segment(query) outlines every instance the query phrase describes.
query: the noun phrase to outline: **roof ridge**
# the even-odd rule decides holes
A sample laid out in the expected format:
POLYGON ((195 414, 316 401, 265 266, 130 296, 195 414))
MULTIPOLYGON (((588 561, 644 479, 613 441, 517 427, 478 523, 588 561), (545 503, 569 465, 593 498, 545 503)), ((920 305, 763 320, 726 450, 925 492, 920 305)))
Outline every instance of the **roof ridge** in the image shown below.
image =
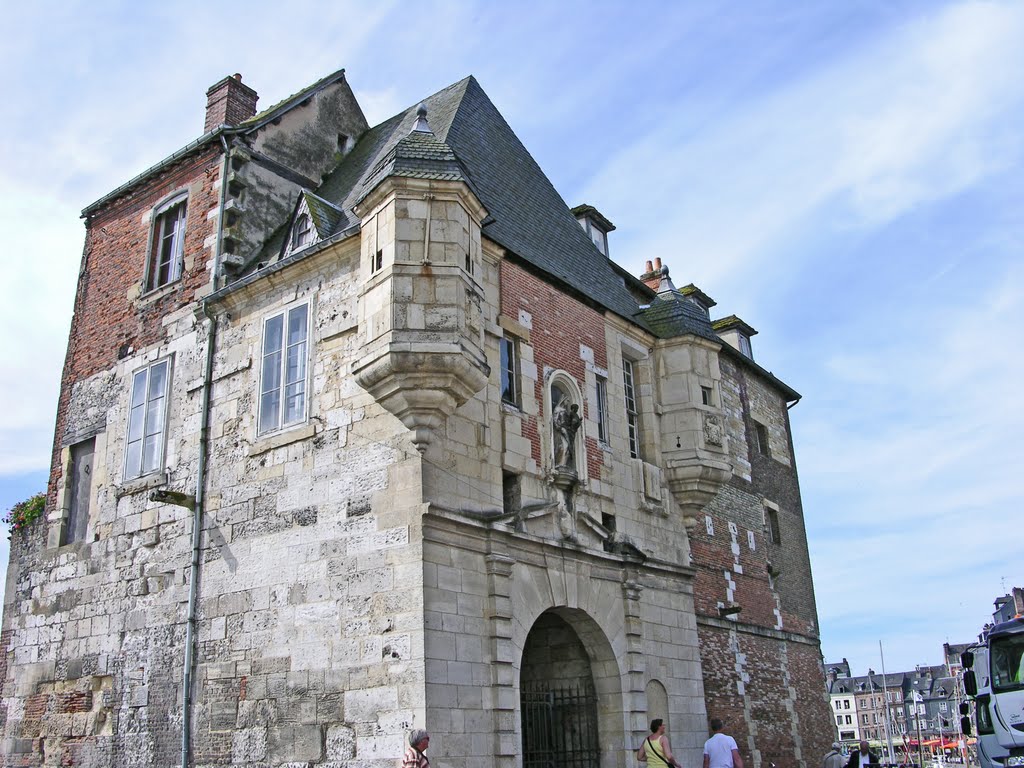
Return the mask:
POLYGON ((322 78, 292 94, 282 99, 265 109, 238 124, 237 128, 248 130, 254 129, 271 119, 277 112, 286 111, 293 106, 292 102, 302 101, 316 91, 344 78, 346 70, 342 68, 322 78))

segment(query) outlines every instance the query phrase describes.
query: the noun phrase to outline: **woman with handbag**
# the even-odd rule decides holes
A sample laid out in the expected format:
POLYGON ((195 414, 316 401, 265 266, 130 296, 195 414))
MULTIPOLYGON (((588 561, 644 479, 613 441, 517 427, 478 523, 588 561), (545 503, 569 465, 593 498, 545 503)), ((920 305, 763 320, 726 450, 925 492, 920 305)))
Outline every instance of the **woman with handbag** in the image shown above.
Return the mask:
POLYGON ((666 732, 666 728, 662 719, 653 719, 650 726, 651 735, 647 737, 636 753, 638 761, 645 763, 648 768, 680 768, 673 757, 666 732))

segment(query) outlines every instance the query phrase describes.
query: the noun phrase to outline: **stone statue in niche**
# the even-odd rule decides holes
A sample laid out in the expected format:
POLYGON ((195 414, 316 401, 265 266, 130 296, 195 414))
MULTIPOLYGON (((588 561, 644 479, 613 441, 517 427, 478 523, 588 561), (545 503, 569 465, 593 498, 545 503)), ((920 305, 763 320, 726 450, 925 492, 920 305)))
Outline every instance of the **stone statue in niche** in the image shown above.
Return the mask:
POLYGON ((576 519, 574 491, 578 481, 575 451, 575 439, 582 421, 578 406, 564 389, 556 384, 552 384, 551 391, 552 416, 551 420, 553 459, 552 483, 558 491, 557 523, 563 540, 577 542, 576 519))
POLYGON ((552 398, 555 404, 552 414, 554 461, 556 468, 566 468, 575 470, 575 437, 582 421, 579 412, 579 404, 571 403, 568 396, 557 387, 552 387, 552 398))

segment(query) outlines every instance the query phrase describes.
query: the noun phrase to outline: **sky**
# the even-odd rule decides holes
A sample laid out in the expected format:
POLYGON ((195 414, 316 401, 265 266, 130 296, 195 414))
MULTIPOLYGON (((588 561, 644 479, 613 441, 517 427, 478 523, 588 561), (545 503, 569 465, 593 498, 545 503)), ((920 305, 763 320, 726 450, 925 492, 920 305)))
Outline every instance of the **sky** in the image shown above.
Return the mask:
POLYGON ((45 487, 61 371, 84 235, 80 209, 202 134, 206 88, 227 75, 240 72, 265 107, 342 67, 371 125, 472 73, 570 205, 592 203, 617 226, 608 241, 612 258, 638 275, 647 259, 663 258, 677 286, 693 282, 719 303, 713 312, 738 315, 760 332, 753 339, 754 357, 804 396, 791 413, 825 660, 849 659, 855 674, 880 669, 879 643, 889 672, 942 662, 942 643, 971 641, 991 615, 993 599, 1024 581, 1015 541, 1020 542, 1024 417, 1017 388, 1024 379, 1015 330, 1024 305, 1024 2, 756 2, 381 2, 249 2, 243 7, 179 3, 65 2, 4 4, 5 39, 0 51, 0 234, 6 253, 0 301, 0 399, 0 511, 45 487))

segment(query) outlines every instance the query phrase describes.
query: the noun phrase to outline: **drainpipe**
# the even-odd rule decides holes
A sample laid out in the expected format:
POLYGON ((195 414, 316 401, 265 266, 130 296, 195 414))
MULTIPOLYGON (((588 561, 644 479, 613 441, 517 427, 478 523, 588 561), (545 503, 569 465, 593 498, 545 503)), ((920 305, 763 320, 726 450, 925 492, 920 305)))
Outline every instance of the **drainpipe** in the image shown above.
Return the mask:
POLYGON ((209 427, 209 407, 216 328, 216 320, 209 312, 208 306, 204 299, 202 306, 203 315, 207 318, 206 352, 201 405, 201 420, 196 487, 193 509, 192 539, 183 677, 181 761, 182 768, 188 768, 191 742, 192 692, 197 620, 199 574, 201 551, 202 522, 205 496, 206 462, 209 427))
MULTIPOLYGON (((201 307, 203 316, 207 319, 206 347, 201 402, 201 425, 198 451, 196 489, 193 508, 191 557, 182 686, 182 713, 181 768, 188 768, 190 755, 192 715, 192 692, 196 637, 199 573, 201 552, 202 522, 205 500, 206 462, 209 433, 209 409, 216 330, 216 320, 210 313, 208 302, 203 298, 201 307)), ((218 288, 220 260, 222 252, 227 181, 229 165, 229 149, 223 133, 220 138, 223 150, 216 245, 213 256, 212 273, 212 284, 214 291, 218 288)))

